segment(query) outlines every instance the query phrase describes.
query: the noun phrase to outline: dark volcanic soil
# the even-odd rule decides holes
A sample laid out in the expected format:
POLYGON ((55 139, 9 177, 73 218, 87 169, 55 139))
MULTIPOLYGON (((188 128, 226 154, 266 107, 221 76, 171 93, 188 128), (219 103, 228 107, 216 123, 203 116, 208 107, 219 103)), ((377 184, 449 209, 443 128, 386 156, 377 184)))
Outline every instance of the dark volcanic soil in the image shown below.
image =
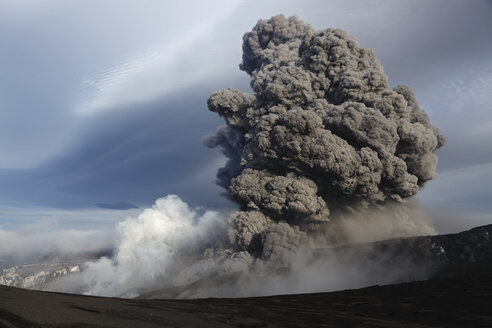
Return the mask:
POLYGON ((272 327, 492 327, 492 271, 490 267, 469 266, 449 268, 437 278, 428 281, 407 283, 398 285, 379 286, 338 292, 235 299, 165 300, 132 300, 40 292, 0 286, 0 327, 272 327))

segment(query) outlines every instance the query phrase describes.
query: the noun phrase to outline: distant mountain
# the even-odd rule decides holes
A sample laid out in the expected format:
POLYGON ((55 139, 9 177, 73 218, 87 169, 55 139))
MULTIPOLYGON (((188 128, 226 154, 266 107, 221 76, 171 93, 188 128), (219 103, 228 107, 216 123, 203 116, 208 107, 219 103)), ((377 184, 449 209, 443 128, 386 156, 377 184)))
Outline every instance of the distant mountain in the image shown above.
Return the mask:
POLYGON ((59 279, 81 272, 87 262, 95 261, 103 256, 110 257, 113 255, 111 248, 94 253, 86 253, 76 254, 47 256, 33 263, 27 262, 23 263, 15 262, 0 268, 0 285, 39 290, 50 290, 49 284, 59 279))
POLYGON ((47 284, 68 275, 80 272, 81 264, 75 263, 64 263, 46 264, 40 263, 42 264, 25 264, 3 269, 0 273, 0 285, 40 290, 44 289, 47 284))
POLYGON ((472 264, 492 266, 492 224, 474 228, 470 230, 458 233, 442 235, 401 238, 392 239, 378 242, 361 244, 353 244, 334 248, 317 250, 314 258, 335 256, 348 263, 358 261, 363 267, 365 262, 373 266, 377 265, 382 268, 401 268, 406 272, 402 272, 400 282, 426 279, 434 275, 439 274, 450 267, 454 267, 472 264))
POLYGON ((133 209, 138 209, 139 207, 131 203, 127 202, 114 202, 112 203, 98 203, 92 204, 95 206, 104 209, 122 210, 133 209))

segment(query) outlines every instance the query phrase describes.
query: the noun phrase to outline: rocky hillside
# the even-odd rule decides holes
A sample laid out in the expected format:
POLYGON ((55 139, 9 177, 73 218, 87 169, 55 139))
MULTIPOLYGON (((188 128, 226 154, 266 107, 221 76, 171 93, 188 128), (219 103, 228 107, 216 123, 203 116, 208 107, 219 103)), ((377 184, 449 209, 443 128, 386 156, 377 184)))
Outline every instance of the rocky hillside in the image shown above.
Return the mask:
POLYGON ((349 245, 328 249, 321 249, 316 252, 315 258, 332 256, 348 263, 353 262, 366 262, 368 266, 383 268, 398 268, 402 270, 401 278, 402 282, 426 279, 441 272, 449 267, 454 267, 471 264, 492 265, 492 224, 475 228, 470 230, 453 234, 392 239, 373 243, 349 245))

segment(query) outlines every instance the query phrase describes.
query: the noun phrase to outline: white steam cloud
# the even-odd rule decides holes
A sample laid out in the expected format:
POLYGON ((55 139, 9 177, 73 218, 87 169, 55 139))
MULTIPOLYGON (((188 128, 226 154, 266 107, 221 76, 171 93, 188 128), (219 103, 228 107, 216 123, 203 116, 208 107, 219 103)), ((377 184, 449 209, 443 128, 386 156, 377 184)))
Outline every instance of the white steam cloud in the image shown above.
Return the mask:
POLYGON ((95 262, 87 262, 83 272, 80 276, 70 278, 66 281, 58 282, 54 289, 64 289, 69 287, 71 291, 76 291, 96 295, 120 296, 131 297, 137 296, 143 291, 152 289, 155 285, 164 286, 172 286, 175 275, 187 265, 196 260, 203 250, 216 242, 219 237, 225 235, 226 219, 218 213, 211 211, 200 212, 189 208, 187 204, 173 194, 156 201, 153 207, 145 210, 136 218, 129 218, 119 223, 116 229, 116 237, 118 241, 113 258, 104 257, 95 262))

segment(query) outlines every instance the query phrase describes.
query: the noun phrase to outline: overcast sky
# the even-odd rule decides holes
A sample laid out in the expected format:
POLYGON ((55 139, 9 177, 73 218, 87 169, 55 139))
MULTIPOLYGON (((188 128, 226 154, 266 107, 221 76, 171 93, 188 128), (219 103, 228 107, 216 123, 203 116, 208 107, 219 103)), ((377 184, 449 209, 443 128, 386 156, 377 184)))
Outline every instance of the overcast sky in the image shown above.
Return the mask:
POLYGON ((469 0, 373 1, 171 1, 87 0, 83 1, 47 0, 0 0, 0 228, 19 230, 49 221, 51 226, 91 229, 123 219, 134 211, 96 209, 94 203, 103 203, 123 207, 132 204, 142 208, 151 205, 155 199, 171 193, 176 194, 193 206, 220 209, 235 206, 220 196, 222 190, 214 184, 216 170, 225 162, 218 150, 210 150, 202 145, 201 138, 223 122, 207 110, 206 101, 210 93, 218 89, 231 86, 248 91, 249 76, 240 70, 242 34, 251 29, 258 19, 281 13, 287 16, 295 14, 318 30, 330 27, 341 28, 354 35, 361 45, 373 48, 384 67, 391 85, 406 84, 413 88, 420 104, 447 138, 447 143, 439 152, 438 177, 421 191, 419 197, 434 215, 438 229, 448 231, 492 222, 492 1, 469 0))

